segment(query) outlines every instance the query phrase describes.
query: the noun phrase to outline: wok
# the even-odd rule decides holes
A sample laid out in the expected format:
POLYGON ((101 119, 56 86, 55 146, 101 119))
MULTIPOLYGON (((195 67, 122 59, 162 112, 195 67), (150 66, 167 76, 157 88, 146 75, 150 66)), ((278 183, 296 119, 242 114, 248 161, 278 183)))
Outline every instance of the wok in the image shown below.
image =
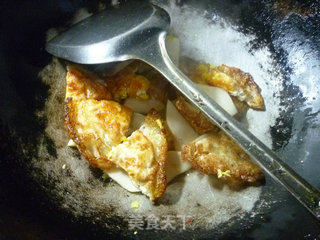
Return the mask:
MULTIPOLYGON (((51 166, 60 166, 59 150, 54 134, 50 135, 47 129, 55 115, 46 115, 48 98, 63 101, 58 94, 53 98, 52 84, 44 83, 39 74, 45 66, 51 63, 52 59, 44 50, 46 36, 45 32, 52 27, 59 28, 66 26, 77 9, 87 7, 90 12, 96 12, 99 7, 98 1, 37 1, 4 1, 1 5, 1 56, 0 123, 1 127, 0 138, 1 159, 0 166, 0 239, 96 239, 100 238, 157 239, 173 239, 179 237, 186 239, 268 239, 272 238, 289 239, 319 239, 320 230, 318 222, 293 199, 269 178, 262 187, 260 195, 252 210, 223 221, 211 228, 197 222, 200 215, 191 216, 194 223, 184 229, 142 230, 134 231, 129 229, 128 222, 123 215, 119 215, 117 205, 112 202, 98 207, 92 204, 91 194, 98 183, 106 187, 112 183, 100 181, 101 173, 91 168, 87 185, 74 181, 72 169, 58 170, 51 166), (73 187, 75 191, 66 187, 66 180, 73 187), (61 184, 62 178, 65 184, 61 184)), ((230 63, 234 65, 258 65, 271 76, 270 82, 263 82, 262 94, 279 100, 279 104, 267 105, 267 111, 277 117, 257 134, 264 136, 266 130, 271 136, 269 144, 294 169, 316 187, 320 188, 319 171, 320 104, 319 91, 320 54, 319 4, 312 1, 256 1, 252 0, 234 1, 189 1, 170 2, 156 1, 167 9, 173 18, 173 32, 179 35, 185 55, 200 59, 201 47, 206 45, 200 42, 202 37, 214 45, 206 44, 215 54, 215 58, 218 63, 230 63), (229 43, 229 56, 220 52, 227 51, 223 42, 229 43), (268 86, 280 86, 270 95, 268 86), (178 14, 185 16, 183 25, 178 14), (185 30, 186 34, 194 34, 194 38, 183 34, 185 30), (194 50, 187 42, 194 42, 194 50), (198 31, 192 31, 192 23, 198 31), (197 20, 196 15, 202 16, 201 20, 197 20), (253 62, 245 60, 247 55, 253 62), (183 29, 184 24, 191 29, 183 29), (241 51, 238 46, 246 46, 241 51)), ((196 213, 196 203, 191 212, 196 213)), ((104 2, 108 8, 112 2, 104 2)), ((162 204, 169 207, 170 201, 162 204)), ((187 208, 179 213, 189 212, 187 208)), ((74 158, 80 157, 74 152, 74 158)))

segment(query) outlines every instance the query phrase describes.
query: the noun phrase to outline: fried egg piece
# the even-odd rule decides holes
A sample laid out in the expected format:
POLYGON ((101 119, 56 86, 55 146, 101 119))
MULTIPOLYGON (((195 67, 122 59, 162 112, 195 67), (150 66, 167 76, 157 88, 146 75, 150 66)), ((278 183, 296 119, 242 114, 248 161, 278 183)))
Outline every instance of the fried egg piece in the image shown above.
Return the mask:
POLYGON ((209 120, 207 118, 202 112, 193 105, 187 101, 184 97, 180 96, 174 101, 174 103, 176 108, 179 112, 185 119, 195 131, 199 134, 203 134, 210 131, 218 131, 219 129, 218 127, 209 120))
POLYGON ((138 62, 134 62, 120 71, 115 75, 107 78, 107 88, 111 93, 114 100, 119 101, 128 98, 135 98, 145 100, 149 99, 147 92, 150 86, 150 82, 147 78, 142 75, 136 73, 138 69, 139 64, 138 62))
POLYGON ((161 102, 165 105, 168 97, 168 90, 169 84, 167 80, 164 76, 149 65, 141 61, 138 67, 138 73, 146 77, 150 82, 150 86, 147 91, 147 93, 149 97, 149 99, 156 100, 161 102))
MULTIPOLYGON (((112 93, 113 98, 118 101, 125 99, 128 99, 129 104, 134 103, 138 101, 138 108, 137 112, 140 112, 139 106, 146 106, 155 105, 155 108, 163 107, 166 102, 167 98, 167 89, 168 83, 164 77, 160 73, 156 71, 149 65, 141 61, 134 61, 128 66, 123 69, 113 76, 106 78, 108 90, 112 93), (143 102, 144 99, 146 103, 143 102)), ((148 111, 144 110, 144 114, 147 114, 148 111)))
POLYGON ((130 178, 134 183, 141 190, 143 194, 147 195, 151 201, 154 201, 162 196, 165 191, 166 187, 166 180, 165 173, 164 164, 158 162, 156 157, 156 153, 153 145, 151 141, 143 134, 141 130, 136 130, 126 141, 113 148, 108 155, 108 157, 112 162, 126 171, 130 178))
MULTIPOLYGON (((135 193, 136 192, 140 192, 140 190, 137 186, 133 184, 130 178, 126 172, 122 169, 116 166, 113 166, 109 168, 104 170, 104 173, 108 175, 110 178, 116 182, 122 187, 128 191, 131 192, 135 193)), ((133 112, 131 121, 129 129, 127 135, 131 135, 134 131, 140 128, 144 121, 145 116, 141 114, 133 112)), ((70 139, 68 143, 69 148, 70 147, 77 147, 76 143, 71 139, 70 139)))
POLYGON ((77 101, 72 98, 68 98, 66 101, 65 114, 65 125, 69 135, 78 147, 80 152, 91 165, 103 170, 107 169, 113 165, 108 159, 107 156, 112 147, 117 145, 122 142, 129 128, 132 114, 132 110, 118 103, 113 101, 88 99, 86 100, 77 101))
POLYGON ((155 155, 156 159, 160 166, 164 168, 166 162, 168 147, 168 142, 165 124, 161 117, 156 110, 152 109, 148 114, 145 119, 143 124, 140 128, 141 132, 152 142, 155 152, 155 155))
POLYGON ((246 115, 247 111, 249 108, 247 104, 245 102, 238 100, 239 99, 233 96, 231 96, 231 98, 237 110, 237 113, 233 116, 237 119, 241 119, 242 117, 246 115))
MULTIPOLYGON (((180 152, 176 151, 168 151, 167 158, 167 163, 165 167, 165 172, 168 183, 177 176, 190 169, 191 167, 190 163, 182 161, 180 152)), ((140 192, 140 190, 134 182, 132 182, 130 178, 126 172, 122 169, 116 166, 104 171, 105 173, 122 187, 130 192, 140 192)), ((133 112, 132 118, 128 135, 140 128, 144 124, 145 116, 141 114, 133 112)), ((171 141, 171 136, 168 131, 166 124, 162 120, 161 124, 166 128, 166 136, 168 144, 168 148, 171 141)), ((155 114, 153 118, 156 122, 160 116, 155 114)), ((159 120, 157 124, 159 127, 159 120)), ((152 119, 149 114, 150 120, 152 119)), ((164 136, 160 133, 162 135, 161 138, 164 136)), ((153 126, 157 128, 157 126, 153 126)))
POLYGON ((259 166, 251 162, 249 157, 239 145, 226 134, 222 130, 216 133, 203 135, 194 141, 184 146, 182 153, 182 157, 183 161, 187 161, 191 164, 193 168, 205 174, 210 174, 219 175, 219 178, 236 183, 255 182, 263 179, 264 175, 259 166), (222 173, 228 173, 226 174, 220 174, 222 173))
MULTIPOLYGON (((182 161, 181 156, 181 152, 179 151, 168 151, 167 158, 167 163, 165 168, 165 172, 167 181, 167 183, 169 183, 176 177, 187 171, 191 169, 191 164, 188 162, 182 161)), ((124 170, 116 166, 104 171, 105 173, 122 187, 128 191, 131 192, 135 193, 136 192, 140 192, 140 189, 133 183, 128 175, 124 170)))
POLYGON ((68 68, 66 80, 67 81, 66 88, 66 98, 72 98, 75 100, 83 100, 87 99, 104 100, 111 100, 112 98, 111 94, 104 85, 98 82, 101 81, 94 73, 87 71, 83 69, 78 66, 69 64, 67 68, 68 68))
POLYGON ((110 160, 118 166, 125 170, 135 185, 137 185, 141 191, 153 201, 154 201, 162 196, 166 188, 167 183, 165 173, 165 168, 167 156, 167 140, 165 132, 164 123, 159 114, 155 110, 151 110, 145 118, 143 123, 139 130, 137 130, 124 142, 113 148, 108 155, 110 160))
MULTIPOLYGON (((104 173, 108 175, 110 178, 116 182, 122 187, 128 191, 131 192, 135 193, 136 192, 140 192, 140 189, 135 185, 133 183, 127 173, 122 169, 116 166, 113 166, 109 168, 104 170, 104 173)), ((129 130, 127 134, 130 135, 136 130, 140 128, 144 121, 145 116, 141 114, 133 112, 129 130)), ((70 147, 77 147, 77 145, 71 138, 68 143, 69 148, 70 147)))
POLYGON ((218 66, 216 66, 209 64, 200 64, 196 69, 194 73, 190 76, 193 80, 199 83, 202 83, 221 88, 228 92, 231 95, 237 98, 238 100, 246 102, 248 106, 254 109, 260 110, 264 110, 264 104, 263 99, 261 95, 261 91, 258 85, 254 81, 252 76, 248 73, 244 72, 238 68, 228 66, 223 64, 218 66))

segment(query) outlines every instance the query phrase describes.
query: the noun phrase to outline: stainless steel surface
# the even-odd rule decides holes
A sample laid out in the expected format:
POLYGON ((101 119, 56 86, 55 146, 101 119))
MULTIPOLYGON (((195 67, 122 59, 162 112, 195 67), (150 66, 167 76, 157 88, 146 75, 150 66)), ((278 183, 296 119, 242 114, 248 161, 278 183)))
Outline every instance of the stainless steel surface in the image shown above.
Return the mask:
POLYGON ((168 14, 162 9, 152 5, 144 4, 138 6, 133 4, 128 4, 112 11, 108 10, 100 13, 79 23, 69 30, 48 43, 46 48, 48 52, 58 57, 79 63, 93 64, 102 63, 132 59, 140 59, 150 64, 163 74, 173 85, 213 121, 234 139, 238 142, 241 147, 249 154, 254 161, 258 164, 272 177, 282 185, 301 203, 318 219, 320 219, 320 192, 303 179, 288 166, 271 150, 267 147, 233 118, 227 114, 224 110, 205 94, 196 88, 194 84, 180 71, 176 68, 169 58, 165 48, 165 36, 170 24, 170 19, 168 14))
POLYGON ((97 14, 78 23, 61 35, 50 41, 46 46, 46 50, 50 53, 61 58, 78 63, 89 64, 95 64, 126 60, 136 58, 137 49, 141 49, 153 43, 151 38, 164 30, 168 30, 170 23, 169 17, 164 10, 155 7, 149 4, 143 4, 129 3, 116 9, 110 10, 106 10, 97 14))

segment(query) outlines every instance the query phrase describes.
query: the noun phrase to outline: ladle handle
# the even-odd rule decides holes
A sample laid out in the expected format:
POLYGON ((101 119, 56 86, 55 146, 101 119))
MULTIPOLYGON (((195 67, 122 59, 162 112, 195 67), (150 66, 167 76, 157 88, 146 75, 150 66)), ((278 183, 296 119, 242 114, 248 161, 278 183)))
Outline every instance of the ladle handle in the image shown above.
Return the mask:
POLYGON ((270 149, 265 145, 250 132, 246 129, 236 120, 232 117, 213 100, 203 92, 197 88, 195 84, 176 67, 170 59, 166 50, 165 43, 166 32, 162 32, 158 37, 157 43, 145 48, 145 50, 140 58, 150 64, 166 77, 180 92, 196 106, 213 122, 219 126, 230 136, 250 155, 251 159, 259 165, 262 169, 283 186, 303 205, 320 221, 320 192, 300 176, 286 164, 270 149))

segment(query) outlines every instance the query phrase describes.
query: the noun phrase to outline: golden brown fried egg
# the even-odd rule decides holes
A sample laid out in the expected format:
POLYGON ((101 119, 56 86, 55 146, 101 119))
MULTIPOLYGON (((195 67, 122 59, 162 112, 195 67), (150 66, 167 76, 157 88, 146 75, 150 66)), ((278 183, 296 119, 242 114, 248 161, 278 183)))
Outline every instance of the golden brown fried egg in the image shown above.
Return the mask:
POLYGON ((239 147, 237 143, 224 133, 222 130, 213 134, 204 135, 192 142, 184 146, 182 153, 182 159, 191 163, 192 167, 205 174, 214 174, 223 179, 236 182, 255 182, 264 178, 264 176, 260 168, 255 164, 251 162, 249 156, 239 147))
POLYGON ((97 82, 96 79, 99 78, 92 73, 87 72, 79 67, 72 65, 68 65, 68 70, 66 80, 67 80, 66 93, 66 98, 72 98, 75 100, 89 99, 102 100, 111 100, 112 96, 105 86, 97 82))
POLYGON ((167 182, 166 181, 165 168, 167 157, 167 140, 163 121, 160 116, 155 110, 151 110, 145 118, 143 123, 139 130, 137 130, 123 143, 113 148, 109 154, 109 159, 118 166, 125 170, 131 179, 139 188, 146 195, 153 201, 161 197, 165 191, 167 182))
POLYGON ((151 201, 154 201, 162 196, 165 191, 166 187, 166 178, 164 172, 164 164, 160 164, 157 160, 156 152, 153 144, 140 130, 136 130, 126 141, 113 148, 110 152, 108 156, 110 160, 118 166, 125 170, 128 174, 131 180, 138 186, 141 191, 149 197, 151 201))
MULTIPOLYGON (((264 177, 259 167, 251 162, 247 154, 229 137, 208 120, 200 111, 182 97, 178 97, 173 103, 167 100, 168 85, 161 75, 143 62, 134 61, 115 75, 106 77, 106 84, 101 84, 97 76, 75 65, 68 65, 66 96, 65 123, 69 135, 85 158, 93 166, 103 170, 122 186, 132 192, 141 191, 153 201, 157 200, 164 194, 167 184, 166 175, 169 180, 192 167, 206 174, 215 174, 221 179, 237 182, 256 182, 264 177), (159 113, 166 109, 167 122, 163 121, 159 113), (211 133, 197 138, 199 134, 211 133), (179 152, 182 148, 181 157, 179 152), (120 100, 123 104, 116 102, 120 100)), ((194 81, 201 83, 199 87, 211 97, 231 115, 246 111, 247 106, 258 109, 263 109, 263 102, 259 88, 253 81, 252 77, 238 69, 223 65, 216 67, 209 65, 199 65, 193 75, 194 81)))
POLYGON ((149 99, 149 95, 147 93, 148 88, 149 90, 150 84, 149 80, 145 77, 141 75, 136 73, 137 69, 137 64, 138 63, 134 62, 119 72, 114 76, 107 78, 107 86, 113 97, 113 99, 117 101, 128 98, 136 98, 140 99, 145 100, 149 99))
POLYGON ((168 148, 168 140, 169 136, 166 129, 164 121, 162 120, 160 115, 153 109, 148 113, 148 114, 145 119, 143 124, 140 128, 141 132, 152 142, 155 152, 156 155, 156 159, 159 164, 160 165, 164 167, 166 161, 168 148))
POLYGON ((239 100, 247 103, 249 107, 259 110, 264 110, 264 104, 263 99, 260 93, 260 88, 254 81, 252 77, 249 73, 246 73, 241 70, 237 68, 228 66, 223 64, 218 66, 216 66, 209 64, 200 64, 195 71, 191 76, 193 80, 199 83, 207 84, 213 86, 219 87, 227 91, 231 95, 235 97, 239 100))
POLYGON ((103 170, 108 169, 111 165, 107 158, 107 155, 111 148, 122 142, 125 138, 125 134, 129 128, 132 112, 129 108, 123 106, 116 102, 104 100, 99 101, 92 99, 78 101, 68 98, 66 102, 65 119, 65 124, 70 137, 77 145, 82 154, 90 163, 90 164, 103 170))
POLYGON ((220 129, 215 125, 202 114, 202 112, 191 104, 186 101, 184 97, 180 96, 174 102, 175 106, 180 113, 188 122, 192 127, 198 134, 203 134, 210 131, 216 131, 220 129))
POLYGON ((75 142, 83 156, 94 166, 104 170, 109 168, 112 164, 106 157, 112 146, 119 144, 123 139, 129 127, 131 119, 132 111, 128 108, 110 100, 111 96, 106 87, 98 82, 95 75, 84 70, 74 65, 69 65, 67 75, 66 101, 65 114, 65 124, 71 139, 75 142))

